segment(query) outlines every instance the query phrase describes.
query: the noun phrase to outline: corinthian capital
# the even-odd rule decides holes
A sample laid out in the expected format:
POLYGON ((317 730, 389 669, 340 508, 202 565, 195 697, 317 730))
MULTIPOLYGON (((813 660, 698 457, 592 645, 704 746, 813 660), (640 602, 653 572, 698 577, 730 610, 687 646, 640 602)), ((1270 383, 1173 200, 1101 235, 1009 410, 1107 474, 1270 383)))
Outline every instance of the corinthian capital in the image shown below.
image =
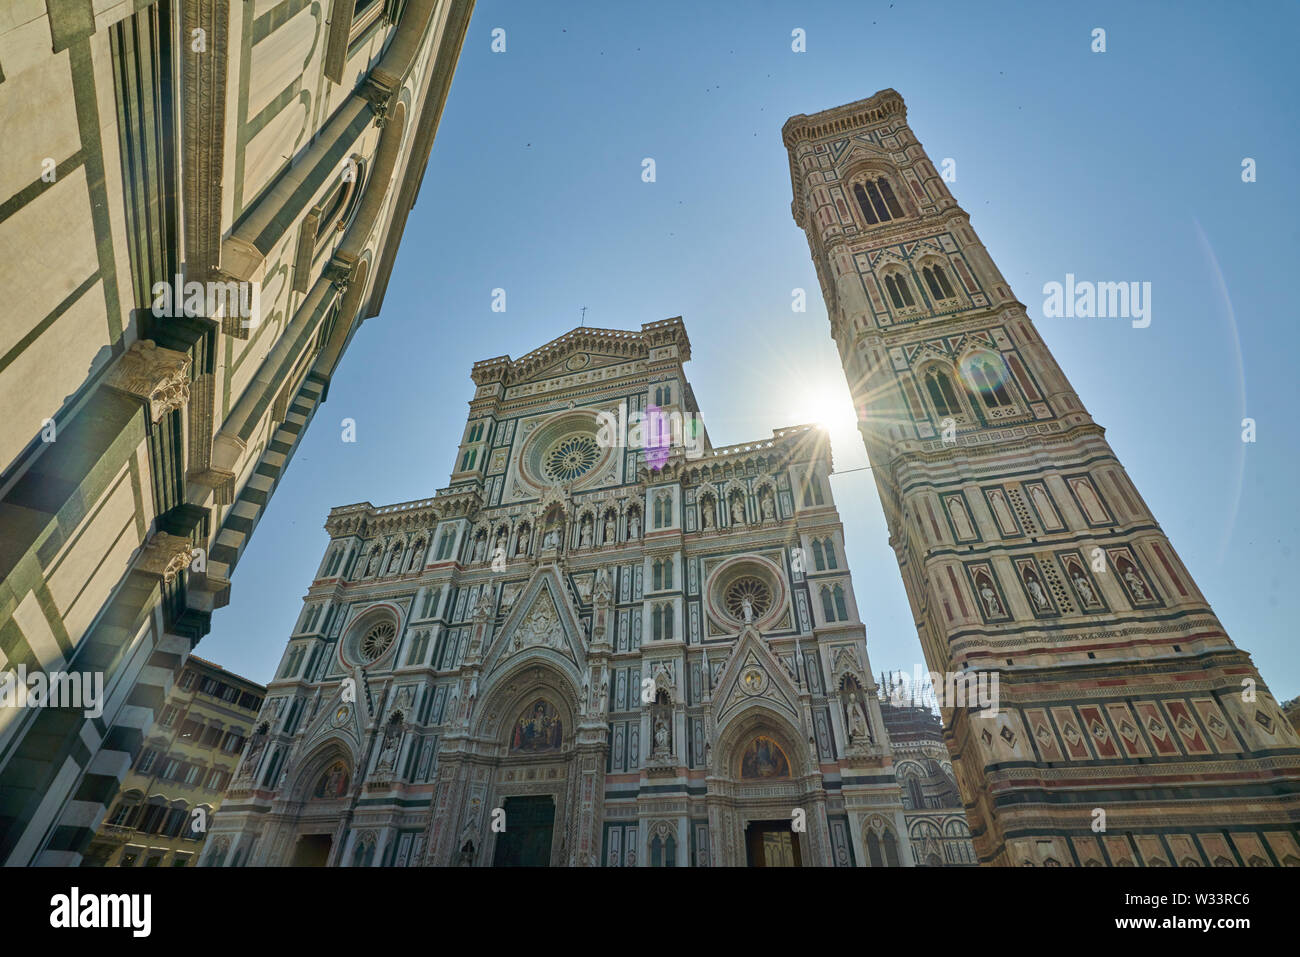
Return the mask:
POLYGON ((140 397, 148 403, 151 420, 156 423, 170 410, 182 407, 188 400, 190 383, 189 376, 191 361, 189 354, 159 347, 151 340, 137 340, 117 361, 105 378, 105 386, 140 397))

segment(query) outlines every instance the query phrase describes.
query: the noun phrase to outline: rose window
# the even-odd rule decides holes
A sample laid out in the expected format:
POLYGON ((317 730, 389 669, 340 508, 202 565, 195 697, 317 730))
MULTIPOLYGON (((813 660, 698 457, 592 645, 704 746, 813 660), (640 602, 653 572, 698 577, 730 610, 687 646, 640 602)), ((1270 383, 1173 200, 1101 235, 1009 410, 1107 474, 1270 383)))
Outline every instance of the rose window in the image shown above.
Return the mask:
POLYGON ((726 589, 724 600, 728 612, 738 621, 758 621, 772 608, 772 597, 770 589, 765 582, 755 576, 743 576, 733 581, 726 589))
POLYGON ((362 657, 368 661, 374 661, 384 654, 392 644, 396 635, 395 626, 390 622, 381 622, 370 629, 361 640, 359 648, 362 657))
POLYGON ((543 460, 543 470, 547 477, 555 481, 566 482, 579 478, 595 466, 600 457, 600 450, 594 438, 588 435, 571 435, 560 439, 545 453, 543 460))

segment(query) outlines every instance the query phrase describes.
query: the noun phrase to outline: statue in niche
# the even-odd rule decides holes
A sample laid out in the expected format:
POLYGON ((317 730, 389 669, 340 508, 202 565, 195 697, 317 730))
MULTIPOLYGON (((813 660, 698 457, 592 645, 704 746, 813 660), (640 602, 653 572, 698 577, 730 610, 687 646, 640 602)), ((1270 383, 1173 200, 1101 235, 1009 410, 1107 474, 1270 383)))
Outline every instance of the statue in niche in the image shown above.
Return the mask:
POLYGON ((377 570, 380 552, 377 548, 372 551, 366 567, 365 575, 368 577, 375 574, 377 570))
POLYGON ((499 529, 494 544, 494 555, 503 555, 507 537, 507 531, 503 528, 499 529))
POLYGON ((400 568, 401 546, 395 544, 393 547, 387 569, 389 575, 400 568))
POLYGON ((1036 575, 1030 570, 1026 568, 1025 575, 1025 580, 1026 586, 1036 606, 1041 610, 1045 611, 1050 609, 1050 603, 1036 575))
POLYGON ((592 520, 588 517, 583 520, 581 528, 580 539, 580 547, 591 547, 592 543, 592 520))
POLYGON ((543 542, 543 551, 554 549, 558 546, 558 531, 556 527, 552 526, 546 530, 543 542))
POLYGON ((1123 573, 1123 577, 1131 593, 1136 601, 1148 601, 1152 599, 1140 577, 1136 573, 1132 565, 1127 565, 1123 573))
POLYGON ((869 737, 868 724, 861 707, 856 698, 851 698, 848 707, 847 717, 850 743, 859 744, 863 738, 869 737))
POLYGON ((401 732, 400 716, 395 714, 394 719, 390 721, 386 728, 379 760, 377 766, 377 771, 391 771, 394 767, 396 761, 401 732))
POLYGON ((773 500, 770 490, 766 490, 761 497, 761 505, 762 517, 764 521, 771 521, 775 520, 775 512, 773 500))
POLYGON ((530 529, 528 525, 526 524, 520 526, 517 532, 516 544, 515 555, 524 555, 527 551, 527 546, 530 529))
POLYGON ((742 604, 743 616, 745 623, 752 623, 754 619, 754 611, 752 599, 749 594, 745 594, 742 599, 742 604))
POLYGON ((668 722, 664 714, 660 712, 656 717, 654 735, 656 756, 670 754, 670 734, 668 722))
POLYGON ((745 520, 745 515, 744 504, 741 496, 738 494, 731 499, 731 516, 733 524, 744 524, 745 520))
POLYGON ((473 556, 473 561, 483 561, 486 556, 486 546, 487 542, 485 534, 481 534, 476 538, 473 556))
POLYGON ((616 524, 614 516, 612 512, 606 514, 603 536, 603 543, 608 544, 613 543, 616 539, 616 524))
POLYGON ((457 866, 468 867, 472 867, 474 862, 474 845, 472 840, 467 840, 462 847, 459 854, 457 862, 457 866))
POLYGON ((996 593, 987 579, 981 578, 979 581, 979 593, 981 598, 985 605, 988 615, 996 617, 1000 617, 1004 614, 997 597, 996 593))
POLYGON ((714 515, 713 517, 714 506, 713 499, 708 497, 703 497, 700 504, 701 522, 702 530, 710 530, 714 528, 714 515))
POLYGON ((239 774, 240 779, 251 778, 255 772, 258 763, 267 741, 267 727, 264 723, 257 730, 253 736, 244 758, 244 764, 239 774))
POLYGON ((628 537, 630 541, 639 538, 640 530, 639 512, 635 508, 629 513, 628 524, 628 537))
POLYGON ((1096 597, 1088 582, 1081 571, 1076 567, 1073 572, 1072 579, 1078 592, 1082 601, 1087 605, 1092 605, 1097 603, 1096 597))

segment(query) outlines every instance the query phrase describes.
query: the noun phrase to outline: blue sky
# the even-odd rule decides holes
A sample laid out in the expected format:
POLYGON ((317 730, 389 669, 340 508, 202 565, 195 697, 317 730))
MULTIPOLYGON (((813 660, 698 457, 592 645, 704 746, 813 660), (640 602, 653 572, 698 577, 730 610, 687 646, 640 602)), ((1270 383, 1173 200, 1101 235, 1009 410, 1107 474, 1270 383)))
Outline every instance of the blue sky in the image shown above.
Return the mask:
POLYGON ((910 125, 935 163, 955 159, 954 194, 1233 639, 1250 653, 1279 699, 1300 694, 1300 657, 1293 651, 1297 524, 1296 299, 1290 293, 1299 245, 1300 135, 1293 117, 1295 4, 1089 4, 1086 12, 1042 4, 933 3, 518 4, 479 1, 381 315, 360 328, 321 408, 233 578, 232 599, 197 652, 257 681, 270 681, 328 538, 322 528, 329 507, 367 500, 377 505, 428 497, 447 482, 473 390, 468 369, 480 358, 521 355, 580 324, 636 330, 642 323, 683 315, 694 353, 686 368, 716 446, 765 437, 772 429, 828 415, 838 475, 832 479, 874 670, 911 669, 923 660, 870 473, 863 453, 803 234, 790 217, 790 181, 779 129, 790 114, 815 112, 894 87, 907 101, 910 125), (1043 285, 1069 274, 1085 280, 1151 282, 1152 324, 1143 330, 1121 320, 1043 318, 1043 285), (791 289, 808 290, 808 312, 791 312, 791 289), (1258 182, 1241 182, 1242 158, 1257 160, 1258 182), (1241 442, 1242 417, 1257 420, 1257 442, 1241 442), (357 442, 341 442, 342 418, 357 420, 357 442), (1107 52, 1090 52, 1093 28, 1106 29, 1107 52), (506 289, 507 312, 491 312, 491 290, 506 289), (506 53, 491 53, 492 29, 506 30, 506 53), (806 31, 807 52, 791 52, 791 30, 806 31), (643 158, 655 159, 657 182, 641 181, 643 158))

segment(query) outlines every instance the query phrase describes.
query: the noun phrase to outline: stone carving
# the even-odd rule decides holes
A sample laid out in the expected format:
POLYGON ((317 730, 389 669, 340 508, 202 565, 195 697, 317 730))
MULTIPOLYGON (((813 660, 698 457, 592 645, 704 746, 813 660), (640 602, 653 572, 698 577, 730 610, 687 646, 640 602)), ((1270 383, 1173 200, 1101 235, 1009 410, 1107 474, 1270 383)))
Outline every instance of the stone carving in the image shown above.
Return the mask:
POLYGON ((554 605, 550 600, 541 600, 532 608, 527 617, 515 633, 512 647, 514 651, 531 646, 558 647, 560 643, 559 638, 559 621, 554 605))
POLYGON ((190 385, 189 375, 191 360, 188 354, 160 347, 152 340, 136 340, 106 375, 105 384, 114 389, 140 397, 148 403, 151 421, 157 424, 167 412, 181 407, 188 401, 190 385))
POLYGON ((376 770, 380 772, 391 772, 396 762, 401 735, 401 715, 398 711, 386 726, 379 759, 376 770))
POLYGON ((180 572, 189 566, 193 558, 192 544, 189 539, 171 535, 165 532, 157 532, 142 548, 137 564, 138 570, 161 577, 165 583, 170 584, 180 572))

